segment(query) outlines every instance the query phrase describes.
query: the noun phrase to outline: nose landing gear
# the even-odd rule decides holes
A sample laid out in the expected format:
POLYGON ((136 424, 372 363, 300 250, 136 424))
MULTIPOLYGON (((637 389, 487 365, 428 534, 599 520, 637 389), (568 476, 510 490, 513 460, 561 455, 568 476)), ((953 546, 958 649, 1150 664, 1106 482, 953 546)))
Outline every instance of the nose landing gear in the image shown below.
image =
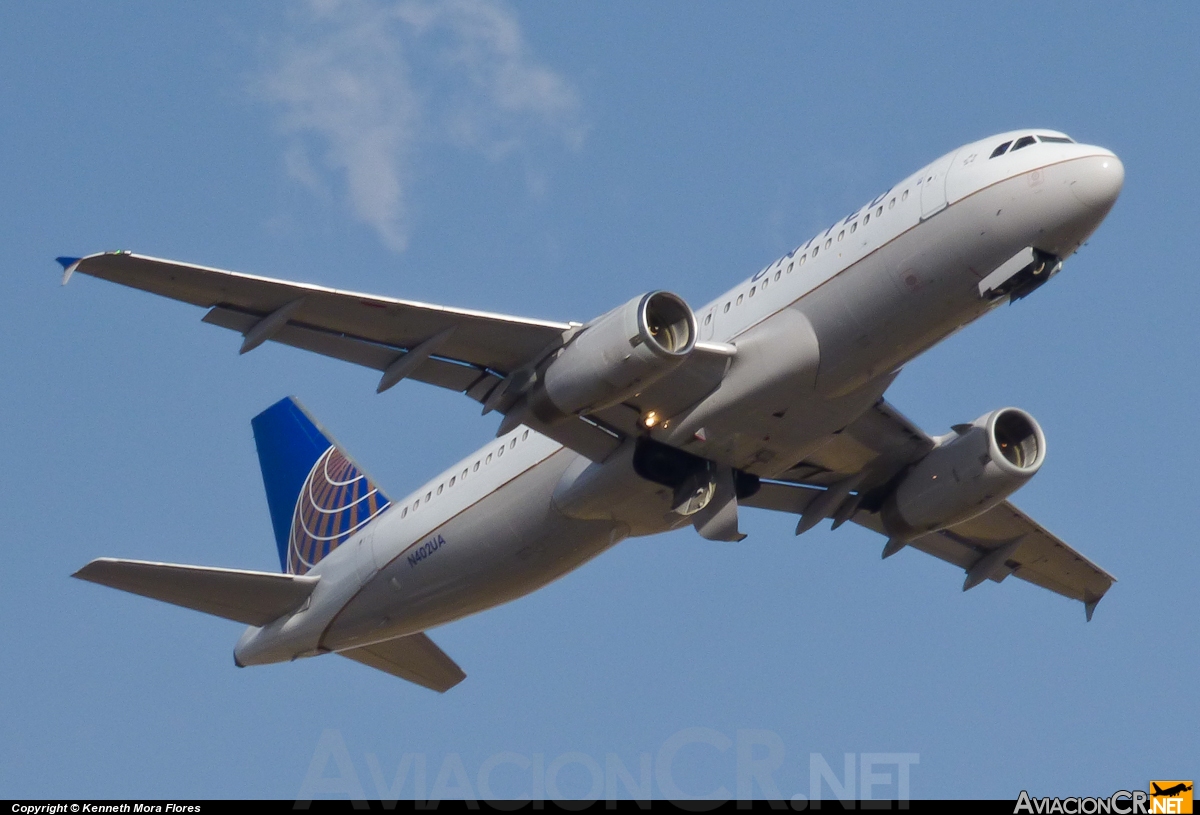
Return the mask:
POLYGON ((1010 303, 1028 296, 1062 269, 1062 260, 1055 255, 1031 247, 1023 250, 998 268, 981 281, 979 285, 980 296, 990 301, 1008 296, 1010 303))

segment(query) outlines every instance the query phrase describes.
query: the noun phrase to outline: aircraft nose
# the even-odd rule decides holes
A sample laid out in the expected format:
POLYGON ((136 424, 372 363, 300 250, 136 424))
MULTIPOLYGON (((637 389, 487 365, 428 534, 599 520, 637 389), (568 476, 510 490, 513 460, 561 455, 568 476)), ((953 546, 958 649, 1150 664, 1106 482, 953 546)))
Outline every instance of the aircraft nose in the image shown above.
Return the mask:
POLYGON ((1079 162, 1076 171, 1076 177, 1071 184, 1071 191, 1078 200, 1089 208, 1106 211, 1113 206, 1123 186, 1124 178, 1124 168, 1122 162, 1112 153, 1105 155, 1090 157, 1079 162))

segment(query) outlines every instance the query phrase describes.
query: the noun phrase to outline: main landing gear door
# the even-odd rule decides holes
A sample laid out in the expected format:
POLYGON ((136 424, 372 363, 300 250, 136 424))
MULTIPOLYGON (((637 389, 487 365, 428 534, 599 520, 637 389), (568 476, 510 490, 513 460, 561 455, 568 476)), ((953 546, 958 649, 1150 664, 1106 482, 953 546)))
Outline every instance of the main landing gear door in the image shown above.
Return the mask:
POLYGON ((692 515, 693 524, 698 533, 706 539, 718 541, 740 541, 747 536, 739 531, 738 520, 738 508, 734 470, 727 465, 715 465, 712 475, 712 488, 711 497, 704 507, 692 515))
POLYGON ((761 486, 757 476, 735 469, 730 466, 702 458, 645 437, 636 440, 633 461, 633 469, 640 477, 674 489, 672 511, 690 519, 699 534, 708 540, 738 541, 746 537, 738 529, 738 500, 755 494, 761 486))

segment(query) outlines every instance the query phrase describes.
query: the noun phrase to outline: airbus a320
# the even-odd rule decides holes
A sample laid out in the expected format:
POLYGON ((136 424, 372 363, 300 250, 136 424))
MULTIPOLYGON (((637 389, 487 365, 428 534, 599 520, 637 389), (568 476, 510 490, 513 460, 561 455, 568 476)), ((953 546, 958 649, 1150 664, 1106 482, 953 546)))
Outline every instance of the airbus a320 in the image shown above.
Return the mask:
POLYGON ((380 371, 380 393, 406 378, 457 391, 501 417, 496 438, 407 496, 391 496, 291 397, 268 408, 251 421, 281 564, 279 573, 101 558, 84 565, 76 577, 248 624, 233 653, 239 667, 335 653, 441 692, 466 676, 423 632, 533 592, 629 537, 691 526, 709 540, 739 541, 739 512, 748 507, 795 515, 798 535, 829 519, 835 528, 849 521, 880 533, 884 558, 909 550, 935 556, 964 571, 964 589, 1014 576, 1084 604, 1088 619, 1115 579, 1015 507, 1007 498, 1040 470, 1047 450, 1043 431, 1030 413, 1005 406, 932 437, 896 410, 883 396, 906 362, 988 311, 1030 295, 1059 272, 1107 216, 1122 188, 1125 168, 1113 152, 1043 128, 995 135, 948 152, 697 310, 666 290, 645 293, 586 323, 528 319, 337 290, 119 252, 61 259, 65 281, 78 272, 203 307, 205 322, 241 333, 244 353, 270 340, 380 371))

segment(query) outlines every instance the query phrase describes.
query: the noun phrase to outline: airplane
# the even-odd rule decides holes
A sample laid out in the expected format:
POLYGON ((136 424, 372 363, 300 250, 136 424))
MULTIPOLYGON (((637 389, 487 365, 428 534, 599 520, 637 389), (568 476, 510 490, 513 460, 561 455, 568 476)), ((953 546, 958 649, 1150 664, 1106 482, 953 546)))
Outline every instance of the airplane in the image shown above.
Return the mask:
POLYGON ((1040 470, 1047 450, 1044 432, 1029 412, 1004 406, 933 437, 884 399, 905 363, 987 312, 1029 296, 1057 274, 1107 216, 1123 187, 1124 167, 1114 152, 1036 127, 992 136, 946 153, 697 310, 667 290, 644 293, 586 323, 539 320, 440 306, 243 274, 120 251, 60 259, 64 284, 77 272, 203 307, 203 321, 242 334, 241 354, 270 340, 379 371, 378 393, 410 379, 460 392, 501 418, 495 439, 400 500, 392 500, 296 400, 284 398, 252 421, 281 567, 278 573, 101 558, 86 564, 75 577, 248 624, 233 653, 239 667, 335 653, 443 693, 466 675, 424 632, 525 595, 570 572, 624 539, 691 526, 706 540, 740 541, 739 511, 747 506, 795 515, 798 535, 829 519, 834 529, 849 521, 882 534, 884 559, 906 549, 928 553, 965 571, 963 590, 1014 576, 1084 604, 1087 619, 1116 579, 1023 513, 1007 498, 1040 470))
POLYGON ((1152 782, 1151 785, 1153 788, 1151 795, 1154 797, 1173 797, 1178 795, 1183 792, 1189 791, 1193 789, 1192 785, 1182 782, 1176 784, 1164 790, 1160 788, 1157 784, 1152 782))

